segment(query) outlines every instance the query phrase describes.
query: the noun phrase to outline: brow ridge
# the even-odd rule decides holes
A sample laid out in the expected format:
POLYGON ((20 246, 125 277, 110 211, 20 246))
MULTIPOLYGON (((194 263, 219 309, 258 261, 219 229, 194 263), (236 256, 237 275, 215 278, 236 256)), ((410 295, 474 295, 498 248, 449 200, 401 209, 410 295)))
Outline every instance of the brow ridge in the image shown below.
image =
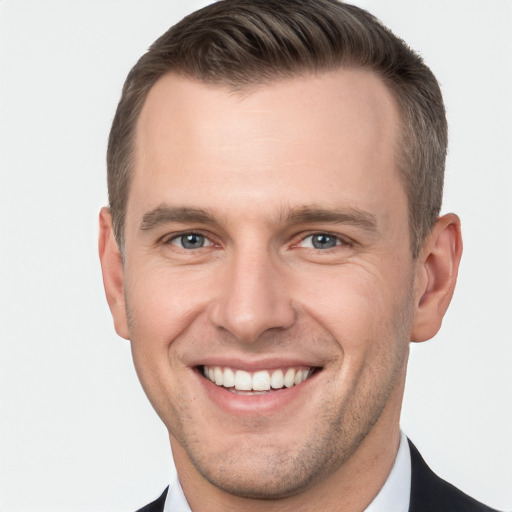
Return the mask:
MULTIPOLYGON (((354 208, 337 209, 309 206, 302 206, 283 211, 278 222, 283 222, 290 225, 297 224, 319 223, 324 222, 336 224, 348 224, 360 227, 368 231, 375 231, 377 227, 377 222, 374 215, 366 211, 354 208)), ((150 231, 168 223, 179 222, 188 223, 192 222, 209 225, 219 225, 218 221, 208 209, 180 206, 172 206, 165 204, 161 204, 143 215, 140 225, 141 231, 150 231)))
POLYGON ((375 231, 377 228, 377 221, 374 215, 366 211, 355 208, 332 209, 330 208, 303 206, 305 207, 293 208, 286 216, 286 221, 291 224, 324 222, 338 224, 348 224, 363 228, 368 231, 375 231))
POLYGON ((174 222, 197 222, 197 223, 214 225, 218 224, 213 215, 208 210, 200 208, 184 207, 175 207, 163 204, 144 214, 140 223, 140 230, 145 231, 151 230, 163 225, 174 222))

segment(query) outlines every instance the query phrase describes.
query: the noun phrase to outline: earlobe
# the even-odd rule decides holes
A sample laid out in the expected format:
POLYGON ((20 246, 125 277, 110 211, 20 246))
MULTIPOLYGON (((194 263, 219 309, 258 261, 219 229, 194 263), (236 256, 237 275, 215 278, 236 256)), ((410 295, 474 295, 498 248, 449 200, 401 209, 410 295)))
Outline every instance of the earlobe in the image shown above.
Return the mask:
POLYGON ((447 214, 438 219, 431 232, 425 240, 418 259, 418 267, 416 277, 415 316, 411 336, 411 341, 420 342, 430 339, 437 333, 441 326, 443 317, 450 303, 455 287, 462 250, 462 244, 460 220, 455 214, 447 214))
POLYGON ((111 214, 108 208, 105 207, 101 209, 99 217, 99 253, 103 277, 103 282, 107 300, 114 322, 114 326, 118 335, 129 340, 129 332, 125 306, 123 264, 122 259, 113 231, 111 214))

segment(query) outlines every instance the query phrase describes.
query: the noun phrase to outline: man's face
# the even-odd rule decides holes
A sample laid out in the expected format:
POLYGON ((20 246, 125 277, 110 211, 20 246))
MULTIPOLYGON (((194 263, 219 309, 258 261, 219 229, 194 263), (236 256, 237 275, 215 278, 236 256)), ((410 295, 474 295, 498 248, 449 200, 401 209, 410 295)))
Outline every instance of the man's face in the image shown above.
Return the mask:
POLYGON ((210 86, 171 75, 161 78, 150 92, 139 121, 136 144, 136 162, 127 207, 124 282, 127 315, 126 324, 139 377, 155 409, 168 427, 177 466, 199 474, 215 485, 236 495, 275 498, 296 493, 342 470, 361 445, 397 429, 413 311, 416 267, 410 252, 407 199, 394 160, 399 121, 394 99, 378 77, 366 71, 341 70, 327 74, 291 79, 238 94, 220 86, 210 86))

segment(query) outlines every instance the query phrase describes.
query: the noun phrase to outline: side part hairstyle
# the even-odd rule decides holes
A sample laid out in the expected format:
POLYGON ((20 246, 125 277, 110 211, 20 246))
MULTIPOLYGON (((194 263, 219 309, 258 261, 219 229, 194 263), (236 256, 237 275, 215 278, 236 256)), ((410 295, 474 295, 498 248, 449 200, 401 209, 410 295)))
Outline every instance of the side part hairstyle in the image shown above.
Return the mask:
POLYGON ((135 157, 135 137, 138 118, 149 91, 159 78, 170 72, 210 84, 216 84, 241 92, 283 79, 321 73, 342 68, 358 68, 370 70, 381 78, 393 94, 401 116, 402 126, 396 150, 397 165, 408 197, 412 256, 417 256, 423 241, 436 221, 441 207, 447 140, 447 124, 441 92, 435 76, 419 56, 367 11, 335 0, 223 0, 190 14, 157 39, 128 74, 111 128, 107 156, 109 202, 116 239, 122 254, 124 246, 124 227, 127 203, 135 157))

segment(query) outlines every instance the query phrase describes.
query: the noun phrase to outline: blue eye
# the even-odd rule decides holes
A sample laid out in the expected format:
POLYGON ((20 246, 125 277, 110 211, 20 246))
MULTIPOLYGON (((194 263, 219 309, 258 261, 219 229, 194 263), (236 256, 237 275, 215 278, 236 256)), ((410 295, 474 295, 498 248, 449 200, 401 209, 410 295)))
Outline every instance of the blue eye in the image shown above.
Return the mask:
POLYGON ((316 234, 312 236, 312 245, 317 249, 326 249, 334 247, 338 244, 337 238, 326 234, 316 234))
POLYGON ((211 246, 212 242, 202 235, 195 233, 187 233, 176 237, 171 240, 171 244, 186 249, 199 249, 207 246, 211 246))
POLYGON ((297 245, 300 247, 304 247, 317 249, 321 250, 330 249, 336 246, 341 245, 341 241, 338 237, 331 235, 327 233, 316 233, 306 237, 297 245))

